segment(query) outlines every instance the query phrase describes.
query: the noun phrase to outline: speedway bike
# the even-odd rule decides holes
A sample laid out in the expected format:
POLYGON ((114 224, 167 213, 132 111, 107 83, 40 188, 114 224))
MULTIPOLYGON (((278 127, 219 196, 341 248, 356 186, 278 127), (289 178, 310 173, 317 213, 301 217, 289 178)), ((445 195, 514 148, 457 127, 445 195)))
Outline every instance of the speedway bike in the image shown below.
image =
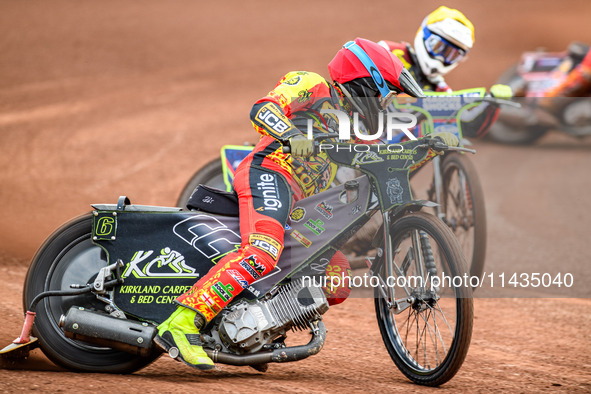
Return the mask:
MULTIPOLYGON (((461 248, 449 227, 433 215, 420 211, 433 203, 413 199, 409 182, 409 170, 412 165, 429 157, 430 150, 466 151, 462 148, 445 146, 439 138, 424 139, 393 145, 372 146, 371 151, 358 151, 358 145, 335 143, 338 148, 326 151, 331 161, 359 170, 362 176, 295 203, 286 227, 284 250, 274 270, 251 284, 239 282, 245 289, 201 331, 200 343, 214 362, 266 370, 269 364, 297 361, 318 353, 322 349, 327 333, 321 316, 330 308, 321 283, 330 257, 373 215, 381 215, 384 223, 373 239, 379 254, 368 262, 379 329, 390 356, 402 373, 417 384, 435 386, 445 383, 455 375, 464 361, 471 340, 473 311, 470 286, 434 278, 460 278, 468 272, 461 248), (310 343, 290 347, 284 342, 290 332, 310 329, 310 343)), ((187 290, 223 256, 240 246, 236 194, 201 186, 190 203, 191 209, 137 205, 122 196, 116 204, 93 204, 93 210, 67 223, 53 233, 38 250, 26 275, 23 298, 27 318, 21 336, 1 352, 36 343, 53 362, 71 370, 89 372, 129 373, 143 368, 163 353, 153 342, 158 326, 175 308, 174 299, 187 290)), ((255 258, 247 258, 241 263, 255 279, 262 271, 255 258)), ((216 289, 222 296, 228 291, 227 285, 219 283, 216 289)), ((175 359, 179 350, 171 348, 168 354, 175 359)))
MULTIPOLYGON (((475 166, 464 152, 448 151, 441 157, 433 159, 433 176, 426 197, 437 204, 433 209, 437 217, 449 225, 459 241, 465 254, 472 276, 482 277, 484 269, 486 246, 486 217, 484 193, 475 166)), ((487 96, 485 88, 473 88, 449 93, 425 92, 426 98, 413 99, 410 103, 394 102, 393 111, 411 112, 417 116, 419 124, 414 133, 418 137, 444 131, 457 135, 463 147, 472 145, 463 135, 460 119, 463 113, 478 105, 484 100, 496 105, 513 104, 505 100, 496 99, 487 96)), ((190 196, 200 183, 229 191, 232 190, 234 172, 240 163, 253 149, 254 145, 246 143, 242 145, 227 145, 222 147, 220 157, 212 160, 195 172, 183 188, 177 200, 177 206, 185 208, 190 196)), ((334 183, 340 184, 350 177, 351 171, 347 168, 338 168, 334 183)), ((399 142, 404 133, 388 142, 399 142)))
POLYGON ((565 98, 552 98, 555 104, 551 110, 539 109, 539 98, 543 96, 544 92, 560 83, 583 59, 589 49, 588 45, 578 42, 573 42, 565 52, 549 52, 543 49, 523 53, 519 62, 511 66, 499 76, 497 83, 506 84, 512 88, 516 100, 522 104, 520 108, 510 107, 503 108, 499 114, 498 120, 491 128, 488 135, 492 140, 500 143, 518 145, 532 144, 551 130, 557 130, 571 136, 581 138, 591 135, 591 98, 588 92, 585 97, 565 98))

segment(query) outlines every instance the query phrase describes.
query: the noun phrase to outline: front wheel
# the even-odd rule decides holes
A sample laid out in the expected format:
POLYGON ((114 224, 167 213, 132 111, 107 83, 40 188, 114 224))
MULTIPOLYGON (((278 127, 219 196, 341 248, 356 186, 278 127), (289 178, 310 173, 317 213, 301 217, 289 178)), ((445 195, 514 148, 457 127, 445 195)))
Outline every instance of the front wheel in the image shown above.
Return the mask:
MULTIPOLYGON (((99 270, 108 264, 104 251, 91 242, 92 214, 86 214, 67 223, 52 234, 41 247, 33 259, 26 276, 23 294, 23 302, 26 311, 36 295, 49 290, 70 290, 71 284, 84 284, 92 282, 99 270)), ((130 373, 142 368, 157 358, 159 354, 155 353, 145 358, 67 338, 59 326, 59 320, 62 314, 66 314, 71 306, 79 306, 89 310, 104 311, 106 304, 100 301, 91 292, 82 295, 61 297, 47 297, 37 304, 33 335, 38 337, 41 348, 46 356, 55 363, 71 370, 86 372, 130 373)))
POLYGON ((414 383, 430 386, 438 386, 450 380, 459 370, 466 356, 471 339, 473 319, 473 306, 469 284, 454 285, 454 278, 463 278, 466 273, 465 261, 461 249, 449 227, 432 215, 420 212, 402 217, 390 226, 390 244, 386 246, 392 251, 391 259, 385 258, 376 269, 382 285, 376 288, 375 307, 380 332, 389 354, 400 371, 414 383))
POLYGON ((483 273, 486 249, 486 232, 487 228, 484 195, 477 172, 471 160, 465 154, 449 153, 444 157, 441 169, 443 190, 441 211, 444 215, 444 221, 450 227, 461 246, 472 276, 480 277, 483 273))

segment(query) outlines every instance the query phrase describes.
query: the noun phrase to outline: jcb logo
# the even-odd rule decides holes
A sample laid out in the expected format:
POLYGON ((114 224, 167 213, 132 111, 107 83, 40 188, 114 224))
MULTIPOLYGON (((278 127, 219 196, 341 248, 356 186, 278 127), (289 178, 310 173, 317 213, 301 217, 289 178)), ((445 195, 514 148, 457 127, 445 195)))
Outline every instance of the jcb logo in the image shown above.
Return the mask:
POLYGON ((279 256, 283 247, 281 244, 272 238, 262 234, 251 234, 249 237, 249 243, 254 246, 266 252, 275 260, 277 260, 279 256))
POLYGON ((257 115, 257 118, 279 134, 282 134, 289 129, 290 125, 281 119, 282 115, 278 113, 274 113, 273 109, 267 107, 263 107, 257 115))

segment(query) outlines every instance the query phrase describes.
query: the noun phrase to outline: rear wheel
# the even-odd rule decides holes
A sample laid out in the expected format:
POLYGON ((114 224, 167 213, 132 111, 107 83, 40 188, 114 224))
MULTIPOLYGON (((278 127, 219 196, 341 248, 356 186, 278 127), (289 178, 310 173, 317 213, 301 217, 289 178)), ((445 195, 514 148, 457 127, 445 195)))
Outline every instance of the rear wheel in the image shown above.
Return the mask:
POLYGON ((441 166, 443 190, 441 211, 445 214, 445 221, 452 230, 461 246, 472 276, 480 277, 483 273, 486 250, 486 215, 483 192, 477 172, 471 160, 465 154, 447 153, 444 158, 441 166))
POLYGON ((402 217, 391 226, 390 246, 392 251, 392 260, 383 262, 381 266, 376 268, 384 286, 376 288, 375 306, 379 328, 386 347, 392 359, 400 371, 412 381, 420 385, 437 386, 450 380, 460 369, 468 350, 472 334, 473 306, 470 286, 448 286, 446 282, 436 283, 435 277, 461 278, 466 272, 465 262, 461 249, 449 227, 432 215, 419 212, 402 217))
MULTIPOLYGON (((86 284, 93 280, 100 269, 107 265, 107 260, 103 250, 91 242, 92 217, 89 213, 68 222, 51 235, 41 247, 33 259, 26 276, 23 297, 24 306, 27 310, 34 297, 42 292, 50 290, 70 290, 70 284, 86 284)), ((106 304, 100 301, 90 292, 82 295, 62 297, 47 297, 37 304, 33 335, 39 338, 41 348, 46 356, 55 363, 71 370, 91 372, 129 373, 142 368, 157 358, 159 353, 143 358, 127 353, 93 345, 84 342, 66 338, 58 323, 62 314, 66 314, 71 306, 81 306, 88 310, 103 311, 106 304)))
POLYGON ((225 190, 227 189, 223 177, 223 167, 221 159, 218 157, 208 163, 203 167, 194 173, 183 189, 177 200, 176 206, 187 209, 186 205, 191 195, 198 185, 202 184, 214 187, 218 189, 225 190))

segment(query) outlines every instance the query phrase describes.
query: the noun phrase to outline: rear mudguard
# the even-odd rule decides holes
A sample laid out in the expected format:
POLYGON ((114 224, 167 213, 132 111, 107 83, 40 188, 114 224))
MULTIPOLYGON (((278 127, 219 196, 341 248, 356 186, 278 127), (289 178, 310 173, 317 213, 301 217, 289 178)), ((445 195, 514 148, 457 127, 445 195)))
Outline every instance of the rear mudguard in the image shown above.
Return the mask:
MULTIPOLYGON (((122 271, 123 284, 113 290, 112 298, 116 307, 138 318, 155 322, 161 322, 174 311, 173 301, 181 294, 185 292, 227 254, 239 248, 241 243, 238 217, 216 215, 201 211, 182 211, 178 208, 126 205, 123 198, 118 205, 95 205, 92 234, 93 242, 104 250, 110 265, 120 259, 125 265, 122 271)), ((238 298, 254 299, 261 297, 279 282, 294 275, 303 273, 304 268, 318 268, 334 254, 337 245, 365 220, 370 198, 369 180, 362 176, 359 181, 358 196, 354 201, 346 201, 344 185, 336 187, 297 202, 286 227, 284 250, 274 270, 249 286, 238 298)))

